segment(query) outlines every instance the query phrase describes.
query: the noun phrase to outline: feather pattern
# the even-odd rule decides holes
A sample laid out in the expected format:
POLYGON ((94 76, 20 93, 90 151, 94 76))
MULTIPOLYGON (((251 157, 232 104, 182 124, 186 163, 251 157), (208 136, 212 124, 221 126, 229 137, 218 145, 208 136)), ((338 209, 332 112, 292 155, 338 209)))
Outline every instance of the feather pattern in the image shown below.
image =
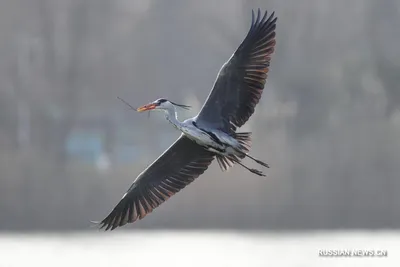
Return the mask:
MULTIPOLYGON (((242 126, 254 112, 256 106, 260 100, 267 77, 271 56, 274 51, 275 43, 275 31, 277 18, 272 14, 268 17, 266 11, 262 17, 259 9, 256 18, 252 12, 252 21, 250 29, 245 38, 233 55, 222 67, 207 99, 199 114, 192 121, 196 128, 207 129, 207 133, 212 134, 214 129, 229 134, 239 142, 239 147, 235 148, 241 153, 234 153, 230 155, 222 155, 207 150, 202 146, 191 140, 183 134, 156 160, 139 175, 113 210, 98 225, 106 230, 112 230, 128 223, 132 223, 143 218, 206 171, 216 156, 221 169, 226 170, 236 163, 240 164, 253 173, 259 175, 263 173, 254 169, 250 169, 240 163, 240 160, 247 156, 266 167, 267 165, 247 154, 251 144, 250 133, 236 133, 236 128, 242 126)), ((187 134, 183 129, 177 126, 183 124, 177 121, 176 116, 166 116, 174 126, 187 134)), ((213 142, 218 143, 219 138, 212 138, 213 142)), ((175 106, 189 107, 170 102, 175 106)), ((161 99, 164 103, 168 100, 161 99)))
POLYGON ((116 206, 106 218, 99 223, 101 228, 105 228, 105 230, 114 229, 120 226, 142 219, 153 210, 196 179, 200 175, 205 171, 214 159, 214 153, 208 151, 195 143, 183 135, 153 163, 143 172, 138 176, 129 189, 116 206))
POLYGON ((262 17, 259 8, 256 19, 252 11, 252 23, 249 31, 244 40, 229 60, 223 66, 220 71, 212 89, 196 120, 200 124, 204 123, 211 124, 219 128, 230 132, 235 131, 237 127, 241 127, 250 117, 254 112, 255 108, 261 97, 267 77, 269 69, 270 61, 276 43, 275 38, 276 18, 273 13, 268 17, 266 11, 262 17))

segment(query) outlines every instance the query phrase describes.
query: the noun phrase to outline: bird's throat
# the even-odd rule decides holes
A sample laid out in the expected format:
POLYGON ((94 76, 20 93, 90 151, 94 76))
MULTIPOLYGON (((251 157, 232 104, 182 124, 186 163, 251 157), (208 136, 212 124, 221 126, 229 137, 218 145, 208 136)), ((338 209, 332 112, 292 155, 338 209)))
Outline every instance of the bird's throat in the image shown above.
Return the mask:
POLYGON ((182 123, 178 120, 177 115, 177 113, 175 109, 174 110, 168 109, 165 114, 166 119, 177 129, 180 130, 182 130, 182 123))

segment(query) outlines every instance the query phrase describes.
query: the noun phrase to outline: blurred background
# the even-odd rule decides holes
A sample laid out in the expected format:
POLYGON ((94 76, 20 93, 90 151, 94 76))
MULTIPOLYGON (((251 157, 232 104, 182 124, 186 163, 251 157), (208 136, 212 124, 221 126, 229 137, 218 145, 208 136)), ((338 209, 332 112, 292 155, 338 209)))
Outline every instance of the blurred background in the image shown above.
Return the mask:
POLYGON ((5 0, 0 2, 0 244, 4 266, 30 265, 35 258, 43 267, 57 260, 63 266, 86 261, 100 266, 127 262, 129 256, 149 265, 158 262, 168 266, 263 266, 276 260, 280 266, 383 266, 393 263, 400 237, 396 229, 400 227, 400 9, 399 0, 336 0, 253 0, 189 1, 179 0, 5 0), (276 51, 273 55, 267 85, 255 114, 243 129, 253 131, 253 154, 271 165, 266 178, 254 176, 238 166, 223 174, 215 163, 206 173, 143 220, 110 233, 100 232, 91 226, 90 221, 103 219, 120 199, 136 176, 180 135, 157 113, 150 117, 131 111, 115 97, 121 97, 136 107, 162 97, 193 106, 193 110, 180 113, 180 120, 196 115, 207 96, 222 65, 231 55, 246 35, 251 23, 251 9, 275 11, 278 18, 276 51), (389 257, 382 259, 347 260, 318 258, 318 250, 333 247, 342 250, 346 245, 354 248, 389 249, 389 257), (16 254, 26 253, 25 263, 15 261, 16 254), (155 251, 162 257, 148 261, 155 251))

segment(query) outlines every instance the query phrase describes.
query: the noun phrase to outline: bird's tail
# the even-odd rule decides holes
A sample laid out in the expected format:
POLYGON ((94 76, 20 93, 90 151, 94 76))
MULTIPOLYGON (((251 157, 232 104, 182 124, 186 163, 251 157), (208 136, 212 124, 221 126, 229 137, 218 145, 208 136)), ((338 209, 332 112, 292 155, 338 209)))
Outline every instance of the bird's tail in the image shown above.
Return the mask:
POLYGON ((266 163, 260 160, 255 158, 249 154, 248 154, 251 144, 251 132, 244 132, 242 133, 235 133, 234 137, 238 140, 241 146, 240 149, 238 157, 241 159, 242 159, 245 157, 247 157, 253 160, 257 163, 265 167, 269 168, 269 165, 266 163))
MULTIPOLYGON (((220 155, 216 155, 216 158, 219 165, 222 171, 226 171, 231 167, 234 165, 234 159, 226 156, 220 155)), ((234 155, 233 157, 235 157, 234 155)))
POLYGON ((235 138, 239 143, 240 144, 237 155, 231 155, 227 156, 219 155, 216 156, 217 160, 222 171, 226 171, 236 163, 242 160, 246 155, 248 153, 251 146, 251 132, 243 132, 239 133, 232 133, 231 136, 235 138))
POLYGON ((222 171, 226 171, 235 164, 238 164, 245 168, 251 172, 261 176, 265 176, 261 171, 254 169, 249 168, 241 163, 241 160, 246 157, 247 157, 253 160, 257 163, 265 167, 269 168, 268 164, 264 163, 263 161, 259 160, 248 154, 251 146, 251 132, 243 132, 239 133, 233 133, 232 135, 240 144, 239 148, 234 149, 237 153, 227 156, 220 155, 216 155, 217 161, 222 171))
MULTIPOLYGON (((252 141, 251 140, 251 132, 243 132, 239 133, 233 133, 232 135, 239 143, 241 152, 245 153, 245 154, 249 152, 251 145, 252 141)), ((245 155, 239 155, 239 159, 240 157, 241 159, 245 157, 245 155)))

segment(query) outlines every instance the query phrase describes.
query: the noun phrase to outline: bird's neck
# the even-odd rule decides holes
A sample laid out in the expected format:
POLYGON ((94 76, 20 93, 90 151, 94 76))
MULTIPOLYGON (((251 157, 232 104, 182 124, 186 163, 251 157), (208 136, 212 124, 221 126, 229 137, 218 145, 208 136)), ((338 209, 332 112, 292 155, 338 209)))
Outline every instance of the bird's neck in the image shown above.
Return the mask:
POLYGON ((176 109, 174 108, 172 109, 170 109, 166 110, 165 116, 168 121, 176 128, 180 130, 181 130, 182 126, 182 123, 178 120, 177 115, 176 109))

